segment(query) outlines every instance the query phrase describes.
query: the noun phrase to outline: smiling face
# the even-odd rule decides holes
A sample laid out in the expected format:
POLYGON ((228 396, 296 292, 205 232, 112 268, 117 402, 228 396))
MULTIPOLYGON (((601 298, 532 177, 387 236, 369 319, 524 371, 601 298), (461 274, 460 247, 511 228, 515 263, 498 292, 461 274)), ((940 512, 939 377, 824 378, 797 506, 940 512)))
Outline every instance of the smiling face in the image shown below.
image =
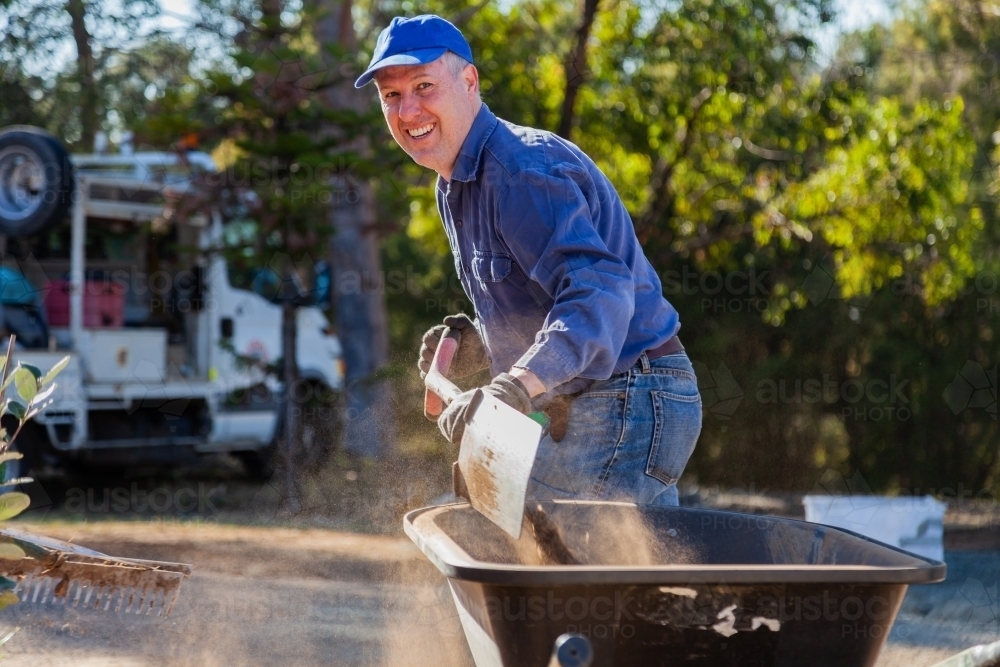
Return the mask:
POLYGON ((387 67, 378 72, 375 79, 384 116, 394 139, 415 162, 440 174, 448 181, 462 145, 480 108, 478 73, 474 66, 469 65, 456 72, 447 56, 425 65, 387 67))

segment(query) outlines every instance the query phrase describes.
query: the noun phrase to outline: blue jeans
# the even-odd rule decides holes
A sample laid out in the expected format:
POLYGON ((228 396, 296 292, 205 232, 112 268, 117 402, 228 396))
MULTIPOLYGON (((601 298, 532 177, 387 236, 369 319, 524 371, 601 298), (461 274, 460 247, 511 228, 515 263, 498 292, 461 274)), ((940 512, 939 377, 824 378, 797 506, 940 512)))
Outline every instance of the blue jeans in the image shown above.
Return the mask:
POLYGON ((629 371, 595 383, 571 402, 566 436, 559 442, 553 441, 546 427, 539 445, 527 494, 529 500, 578 499, 624 501, 638 504, 675 506, 679 503, 676 485, 694 448, 701 429, 702 407, 695 374, 687 354, 682 351, 648 361, 644 354, 629 371))

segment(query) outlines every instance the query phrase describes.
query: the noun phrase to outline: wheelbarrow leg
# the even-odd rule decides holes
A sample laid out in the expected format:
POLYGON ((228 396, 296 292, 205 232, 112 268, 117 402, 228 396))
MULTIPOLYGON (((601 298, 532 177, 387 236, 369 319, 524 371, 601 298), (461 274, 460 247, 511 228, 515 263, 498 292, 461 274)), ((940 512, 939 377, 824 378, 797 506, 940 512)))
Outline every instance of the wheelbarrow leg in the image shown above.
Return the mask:
POLYGON ((548 667, 590 667, 593 659, 593 649, 589 640, 584 635, 569 633, 564 633, 556 640, 548 667))

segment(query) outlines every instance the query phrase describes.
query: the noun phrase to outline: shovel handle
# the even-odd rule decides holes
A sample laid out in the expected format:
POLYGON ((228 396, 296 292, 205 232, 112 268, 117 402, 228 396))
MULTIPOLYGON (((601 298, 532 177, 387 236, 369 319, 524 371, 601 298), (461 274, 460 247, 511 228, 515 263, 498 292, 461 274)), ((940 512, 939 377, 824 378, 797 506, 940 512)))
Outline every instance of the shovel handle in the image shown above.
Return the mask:
POLYGON ((425 378, 424 415, 431 420, 436 420, 446 406, 461 393, 460 389, 446 377, 455 354, 458 348, 460 332, 454 329, 446 328, 442 334, 429 370, 425 378))

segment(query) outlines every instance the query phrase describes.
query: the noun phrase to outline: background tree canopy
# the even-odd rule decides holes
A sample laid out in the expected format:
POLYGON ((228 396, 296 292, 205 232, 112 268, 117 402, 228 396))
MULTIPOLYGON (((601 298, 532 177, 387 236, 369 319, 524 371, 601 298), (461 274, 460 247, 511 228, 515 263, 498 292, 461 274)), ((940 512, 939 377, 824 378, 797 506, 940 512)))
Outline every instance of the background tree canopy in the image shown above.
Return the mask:
MULTIPOLYGON (((269 29, 262 17, 277 17, 288 30, 327 14, 354 17, 335 45, 307 36, 291 47, 327 56, 324 67, 351 72, 366 64, 377 33, 396 14, 438 13, 458 23, 473 46, 486 104, 503 119, 556 131, 581 146, 616 184, 669 299, 681 312, 682 338, 699 372, 706 412, 704 431, 687 480, 774 489, 812 489, 827 471, 861 476, 873 490, 926 493, 958 488, 999 490, 996 315, 1000 312, 996 159, 1000 159, 1000 111, 993 100, 1000 85, 1000 19, 991 2, 918 0, 900 10, 892 23, 842 37, 832 61, 819 60, 810 34, 835 17, 825 0, 580 0, 519 0, 508 3, 382 1, 290 3, 204 0, 188 32, 139 30, 156 5, 125 1, 118 16, 100 12, 87 0, 78 1, 89 37, 74 33, 73 3, 50 6, 42 0, 0 0, 7 16, 0 50, 1 123, 34 122, 85 146, 97 127, 113 132, 133 128, 148 147, 167 148, 192 131, 219 154, 253 142, 231 123, 223 134, 216 118, 256 118, 253 99, 224 94, 261 75, 240 36, 269 29), (54 76, 40 76, 31 66, 62 41, 78 50, 54 76)), ((434 433, 418 420, 414 362, 419 333, 446 313, 466 307, 435 208, 432 177, 396 148, 381 123, 374 95, 367 91, 349 117, 369 119, 364 133, 314 130, 323 141, 282 143, 287 164, 333 156, 372 191, 370 228, 380 241, 382 264, 369 279, 385 306, 392 361, 381 371, 397 384, 395 410, 403 438, 432 442, 434 433)), ((345 127, 343 114, 329 121, 345 127)))

